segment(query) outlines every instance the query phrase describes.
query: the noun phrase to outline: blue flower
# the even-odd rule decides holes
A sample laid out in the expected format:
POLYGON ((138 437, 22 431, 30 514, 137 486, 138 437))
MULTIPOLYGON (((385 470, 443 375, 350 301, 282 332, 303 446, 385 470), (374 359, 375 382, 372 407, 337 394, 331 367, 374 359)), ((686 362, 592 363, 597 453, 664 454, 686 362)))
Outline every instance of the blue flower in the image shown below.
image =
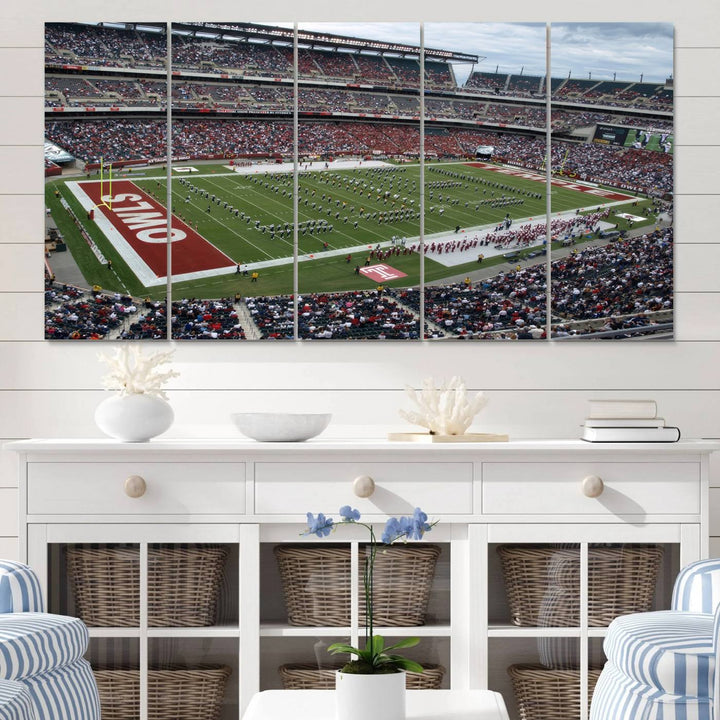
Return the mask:
POLYGON ((424 534, 431 529, 431 525, 427 523, 428 516, 419 508, 415 508, 414 514, 411 520, 412 528, 408 535, 409 539, 421 540, 424 534))
POLYGON ((399 519, 392 517, 387 520, 381 539, 384 544, 390 544, 392 543, 403 534, 401 528, 399 519))
POLYGON ((416 508, 412 517, 389 518, 387 522, 381 539, 384 544, 391 544, 397 540, 403 539, 408 540, 421 540, 425 532, 429 531, 432 526, 427 523, 427 516, 420 508, 416 508))
POLYGON ((348 522, 354 522, 359 521, 361 516, 360 512, 356 509, 352 509, 349 505, 347 505, 340 508, 339 513, 341 515, 342 519, 348 522))
POLYGON ((313 514, 308 512, 307 515, 308 528, 305 534, 315 534, 319 537, 323 537, 329 535, 333 528, 333 522, 332 518, 326 518, 321 512, 315 518, 313 514))

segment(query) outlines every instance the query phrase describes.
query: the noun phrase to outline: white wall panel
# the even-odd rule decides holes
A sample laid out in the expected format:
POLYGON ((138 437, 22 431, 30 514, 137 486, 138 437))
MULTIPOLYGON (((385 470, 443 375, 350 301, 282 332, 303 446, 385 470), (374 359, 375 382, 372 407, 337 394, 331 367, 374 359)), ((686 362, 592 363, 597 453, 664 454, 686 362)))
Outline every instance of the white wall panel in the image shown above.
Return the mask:
MULTIPOLYGON (((262 15, 264 21, 341 21, 365 21, 369 18, 390 21, 407 21, 410 17, 433 21, 527 21, 544 22, 612 20, 639 21, 657 20, 675 23, 677 49, 718 47, 717 29, 720 24, 720 6, 710 0, 679 6, 668 1, 642 0, 629 4, 620 0, 607 0, 600 11, 593 3, 582 4, 572 0, 554 0, 550 3, 538 3, 533 0, 519 0, 513 4, 501 3, 483 5, 480 13, 476 4, 457 0, 441 3, 427 2, 420 6, 412 0, 397 0, 390 4, 382 0, 367 0, 363 3, 349 4, 345 3, 329 4, 320 0, 305 0, 300 14, 297 5, 289 0, 273 0, 263 3, 262 15)), ((106 7, 94 0, 66 0, 61 3, 49 3, 45 0, 26 0, 20 4, 6 1, 0 9, 0 47, 43 47, 43 21, 67 21, 71 17, 80 21, 107 20, 106 7)), ((237 15, 238 7, 235 0, 215 0, 200 7, 195 0, 127 0, 123 3, 122 18, 134 21, 155 21, 202 18, 208 20, 224 21, 237 15)))
MULTIPOLYGON (((551 3, 538 3, 533 0, 519 0, 511 4, 506 3, 484 4, 481 9, 466 0, 440 3, 427 2, 420 6, 412 0, 397 0, 390 4, 382 0, 367 0, 362 3, 343 3, 329 4, 320 0, 305 0, 299 13, 297 4, 285 0, 270 0, 262 5, 262 20, 267 21, 290 21, 300 19, 304 21, 367 21, 368 17, 375 20, 402 21, 419 18, 428 21, 466 21, 470 20, 507 21, 596 21, 600 20, 645 21, 651 20, 675 22, 678 47, 716 45, 720 14, 717 4, 708 0, 681 6, 655 0, 639 0, 630 4, 617 0, 608 0, 599 8, 591 3, 584 4, 571 0, 555 0, 551 3)), ((45 0, 26 0, 19 9, 17 4, 5 2, 2 17, 6 16, 10 24, 0 24, 0 46, 42 46, 42 28, 38 26, 42 20, 67 21, 69 17, 86 21, 106 20, 108 14, 96 0, 67 0, 61 3, 49 3, 45 0)), ((122 19, 154 21, 174 19, 196 19, 201 15, 204 20, 226 21, 237 16, 239 7, 234 0, 218 0, 199 6, 196 0, 126 0, 122 7, 122 19)))
MULTIPOLYGON (((181 375, 168 386, 174 390, 213 390, 218 388, 244 390, 311 390, 376 389, 401 390, 405 384, 419 385, 424 376, 447 377, 460 373, 471 387, 494 390, 515 389, 647 389, 666 388, 696 390, 711 386, 717 379, 717 369, 708 363, 708 343, 636 342, 617 343, 584 341, 580 342, 466 343, 395 343, 390 345, 379 342, 354 343, 338 341, 329 344, 320 342, 285 345, 280 357, 275 343, 233 343, 177 342, 174 365, 181 375), (448 345, 452 346, 452 363, 448 364, 448 345)), ((98 350, 110 351, 111 345, 100 346, 96 343, 55 341, 39 343, 14 343, 10 353, 0 353, 0 389, 102 390, 101 379, 108 369, 96 359, 98 350)), ((168 349, 169 345, 150 343, 145 346, 146 352, 168 349)), ((713 324, 709 309, 705 321, 713 324)))
MULTIPOLYGON (((169 394, 175 413, 175 422, 167 437, 236 437, 236 432, 230 421, 230 413, 248 411, 333 412, 333 420, 325 435, 335 437, 382 437, 388 431, 413 429, 398 416, 399 408, 410 408, 410 402, 400 390, 272 391, 235 391, 222 389, 211 391, 174 391, 169 394)), ((512 438, 579 438, 581 425, 588 412, 588 400, 592 398, 652 398, 657 401, 659 413, 672 425, 678 425, 687 438, 711 437, 720 438, 720 389, 696 391, 599 391, 591 388, 587 390, 488 391, 489 404, 477 418, 476 429, 485 432, 508 432, 512 438)), ((95 408, 107 395, 101 391, 0 391, 0 405, 6 409, 0 417, 0 436, 34 437, 102 437, 93 420, 95 408)))
POLYGON ((0 97, 0 145, 39 145, 43 144, 44 128, 44 99, 40 97, 0 97))
MULTIPOLYGON (((7 341, 39 341, 43 339, 44 307, 44 298, 42 292, 33 292, 17 293, 3 292, 1 296, 2 310, 0 314, 0 338, 7 341)), ((0 345, 0 354, 15 364, 14 351, 9 344, 0 345)), ((0 366, 4 362, 0 358, 0 366)))
POLYGON ((18 292, 35 291, 42 292, 43 286, 43 271, 44 245, 5 244, 0 246, 0 292, 18 292))
MULTIPOLYGON (((720 341, 720 293, 694 292, 676 292, 674 297, 675 309, 675 339, 679 341, 720 341)), ((712 378, 708 377, 707 381, 712 382, 712 378)))
POLYGON ((0 488, 0 536, 6 537, 11 536, 17 536, 18 532, 18 490, 15 488, 0 488))
POLYGON ((711 69, 717 66, 720 61, 720 50, 716 36, 714 41, 699 47, 676 47, 674 68, 675 88, 678 96, 720 96, 720 77, 711 69))
POLYGON ((714 292, 720 292, 720 244, 716 243, 712 245, 702 244, 685 244, 675 248, 675 291, 714 292))
MULTIPOLYGON (((44 53, 42 47, 36 48, 6 48, 0 47, 0 67, 22 69, 22 72, 3 72, 0 78, 0 96, 32 96, 44 97, 44 53)), ((0 40, 2 35, 0 30, 0 40)))
POLYGON ((720 196, 711 196, 704 194, 696 195, 676 193, 674 200, 675 215, 674 220, 674 240, 676 244, 697 243, 711 244, 716 243, 720 240, 717 229, 715 216, 713 212, 709 212, 707 208, 720 207, 720 196))
POLYGON ((42 51, 44 44, 44 27, 42 21, 42 7, 32 8, 28 2, 23 2, 21 8, 17 4, 5 2, 0 9, 0 48, 37 48, 42 51))
POLYGON ((675 166, 675 187, 677 191, 687 194, 700 194, 707 195, 720 193, 720 174, 717 169, 720 165, 720 146, 684 146, 677 148, 674 156, 675 166))
POLYGON ((44 240, 44 200, 42 194, 37 193, 30 195, 0 195, 0 216, 2 220, 2 230, 0 234, 0 244, 35 243, 42 244, 44 240))
POLYGON ((0 172, 0 194, 37 194, 43 192, 43 156, 42 137, 36 141, 37 147, 25 146, 18 147, 0 146, 0 168, 11 169, 12 172, 0 172))
POLYGON ((18 458, 17 454, 5 449, 4 444, 11 441, 8 439, 2 439, 0 442, 0 488, 16 488, 18 485, 18 458))
POLYGON ((720 144, 720 137, 717 133, 717 119, 720 115, 720 97, 678 97, 675 101, 674 114, 675 128, 674 139, 677 146, 699 145, 703 146, 720 144))
POLYGON ((7 560, 20 560, 19 549, 19 545, 17 537, 0 537, 0 558, 7 560))

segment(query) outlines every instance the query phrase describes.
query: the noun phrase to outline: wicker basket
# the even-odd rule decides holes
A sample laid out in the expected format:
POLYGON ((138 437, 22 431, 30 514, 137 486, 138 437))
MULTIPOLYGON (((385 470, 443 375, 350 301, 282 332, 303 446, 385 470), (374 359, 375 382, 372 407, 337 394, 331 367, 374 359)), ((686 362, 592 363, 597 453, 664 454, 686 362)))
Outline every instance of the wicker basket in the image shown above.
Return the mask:
MULTIPOLYGON (((580 720, 580 669, 561 670, 547 669, 538 665, 511 665, 507 671, 511 679, 518 708, 519 720, 580 720)), ((589 709, 593 691, 602 670, 590 668, 588 672, 588 709, 589 709)))
MULTIPOLYGON (((217 720, 221 715, 226 683, 232 671, 226 666, 209 666, 189 669, 182 668, 148 669, 148 717, 154 720, 217 720)), ((93 671, 97 682, 100 699, 102 720, 140 720, 140 670, 100 669, 93 671)))
MULTIPOLYGON (((152 627, 191 626, 207 626, 215 624, 219 592, 229 551, 226 545, 151 545, 148 550, 148 625, 152 627)), ((78 615, 88 626, 121 627, 137 627, 139 623, 139 550, 137 546, 100 546, 72 545, 67 547, 67 564, 78 615)))
MULTIPOLYGON (((578 547, 562 547, 547 545, 502 545, 497 548, 501 563, 512 621, 515 625, 548 627, 579 626, 580 554, 578 547)), ((660 545, 624 545, 614 546, 590 547, 588 553, 588 621, 590 626, 599 627, 606 626, 617 616, 650 610, 663 551, 660 545)))
MULTIPOLYGON (((284 689, 301 690, 310 689, 335 689, 335 673, 341 666, 320 669, 314 664, 286 664, 279 667, 278 669, 284 689)), ((440 689, 445 672, 444 666, 423 663, 424 673, 406 672, 406 689, 440 689)))
MULTIPOLYGON (((274 549, 281 577, 289 624, 303 626, 346 626, 350 624, 350 547, 344 546, 277 545, 274 549)), ((378 626, 423 626, 440 548, 434 544, 388 546, 377 552, 374 569, 374 623, 378 626)), ((360 607, 359 623, 365 624, 364 607, 360 607)))

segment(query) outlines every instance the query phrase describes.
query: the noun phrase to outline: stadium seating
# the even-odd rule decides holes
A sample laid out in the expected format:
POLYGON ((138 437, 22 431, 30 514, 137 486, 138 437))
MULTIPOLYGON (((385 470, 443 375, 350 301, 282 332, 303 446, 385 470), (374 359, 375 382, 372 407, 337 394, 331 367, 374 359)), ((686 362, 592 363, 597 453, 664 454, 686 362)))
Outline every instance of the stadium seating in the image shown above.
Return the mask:
POLYGON ((245 333, 238 319, 238 313, 231 299, 222 298, 217 300, 204 300, 186 299, 172 303, 172 339, 245 339, 245 333))
POLYGON ((148 32, 82 25, 55 23, 47 23, 45 27, 46 55, 46 62, 79 64, 97 66, 144 68, 161 68, 165 66, 166 45, 165 38, 148 32))
POLYGON ((539 76, 511 75, 507 86, 507 94, 514 95, 520 96, 525 95, 534 95, 538 94, 543 83, 543 78, 539 76))
POLYGON ((112 331, 120 327, 138 313, 136 303, 131 297, 118 294, 90 293, 74 287, 57 283, 46 277, 45 284, 45 334, 47 338, 58 339, 101 339, 109 336, 112 331))
POLYGON ((469 77, 465 84, 465 89, 475 89, 482 91, 499 93, 504 91, 508 81, 508 74, 489 73, 482 71, 475 71, 469 77))
MULTIPOLYGON (((571 178, 604 183, 653 195, 662 195, 672 191, 672 155, 613 146, 556 142, 552 148, 553 167, 571 178)), ((164 122, 159 120, 133 120, 116 118, 112 120, 87 120, 57 121, 46 124, 47 138, 87 162, 127 160, 164 160, 164 122)), ((211 120, 188 120, 174 122, 174 153, 179 156, 197 158, 253 156, 267 156, 271 151, 288 156, 292 151, 292 125, 288 122, 253 120, 229 120, 221 123, 211 120)), ((415 126, 376 123, 365 122, 309 122, 300 124, 299 146, 302 155, 363 155, 376 152, 389 156, 417 156, 419 152, 419 132, 415 126)), ((542 168, 545 149, 545 138, 505 134, 501 137, 479 130, 446 128, 426 134, 426 151, 441 157, 473 157, 476 146, 485 144, 494 146, 496 161, 534 169, 542 168)))
POLYGON ((567 99, 573 97, 577 98, 585 93, 598 84, 598 80, 591 80, 575 79, 568 78, 565 82, 564 81, 552 95, 554 100, 567 99))

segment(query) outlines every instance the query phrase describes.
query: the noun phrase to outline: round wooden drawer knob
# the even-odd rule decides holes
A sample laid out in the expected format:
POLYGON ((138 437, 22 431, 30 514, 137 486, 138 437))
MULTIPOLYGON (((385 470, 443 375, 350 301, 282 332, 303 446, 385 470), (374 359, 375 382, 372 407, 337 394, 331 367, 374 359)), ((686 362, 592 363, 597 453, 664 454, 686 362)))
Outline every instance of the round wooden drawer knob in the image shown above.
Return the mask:
POLYGON ((584 495, 591 498, 597 498, 604 492, 604 485, 603 480, 598 476, 592 475, 584 478, 582 482, 582 490, 584 495))
POLYGON ((124 490, 127 495, 132 498, 141 498, 145 493, 147 488, 146 481, 140 476, 134 475, 127 478, 124 483, 124 490))
POLYGON ((356 478, 353 482, 353 490, 356 496, 363 498, 371 497, 375 489, 375 483, 372 477, 365 475, 356 478))

